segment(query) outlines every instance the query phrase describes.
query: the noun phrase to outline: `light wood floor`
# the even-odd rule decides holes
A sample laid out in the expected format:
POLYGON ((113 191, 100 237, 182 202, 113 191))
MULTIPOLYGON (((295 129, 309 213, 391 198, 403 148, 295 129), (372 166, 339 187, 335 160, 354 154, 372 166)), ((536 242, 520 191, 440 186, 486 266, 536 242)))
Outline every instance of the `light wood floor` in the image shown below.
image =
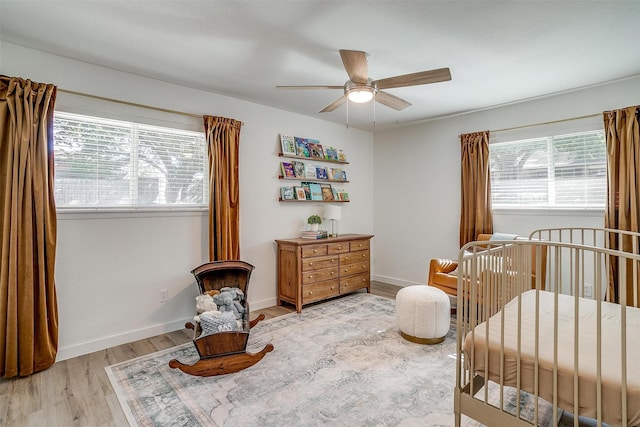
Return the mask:
MULTIPOLYGON (((0 426, 6 427, 43 426, 124 426, 128 425, 123 412, 103 368, 110 365, 191 341, 192 332, 185 329, 126 344, 56 363, 45 371, 24 378, 8 379, 0 379, 0 426)), ((272 318, 295 311, 295 307, 287 305, 251 311, 252 319, 262 313, 268 318, 272 318)), ((372 281, 372 294, 390 298, 394 298, 400 287, 372 281)))

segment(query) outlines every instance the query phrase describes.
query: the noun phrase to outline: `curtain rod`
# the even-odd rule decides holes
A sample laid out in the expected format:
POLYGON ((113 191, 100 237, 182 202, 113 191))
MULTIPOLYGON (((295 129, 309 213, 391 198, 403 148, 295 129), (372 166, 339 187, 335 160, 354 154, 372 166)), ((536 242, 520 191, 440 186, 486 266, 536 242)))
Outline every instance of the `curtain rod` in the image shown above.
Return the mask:
MULTIPOLYGON (((151 106, 143 104, 135 103, 111 98, 88 94, 80 92, 57 88, 57 91, 60 92, 94 99, 122 104, 130 106, 138 107, 162 112, 186 116, 201 119, 203 119, 203 115, 201 115, 174 110, 151 106)), ((245 123, 240 122, 242 126, 245 123)))
POLYGON ((553 124, 589 118, 600 116, 603 114, 598 112, 598 114, 594 114, 581 116, 577 117, 563 119, 532 124, 518 126, 489 131, 490 133, 494 133, 520 129, 537 126, 553 124))

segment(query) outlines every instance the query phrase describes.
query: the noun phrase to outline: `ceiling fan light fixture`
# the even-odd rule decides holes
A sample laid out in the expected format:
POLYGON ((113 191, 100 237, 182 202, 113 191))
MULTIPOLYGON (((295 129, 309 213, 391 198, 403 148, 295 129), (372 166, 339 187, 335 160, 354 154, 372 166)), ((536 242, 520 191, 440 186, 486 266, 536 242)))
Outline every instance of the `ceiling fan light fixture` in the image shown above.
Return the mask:
POLYGON ((373 90, 370 88, 360 88, 353 90, 349 91, 347 95, 350 101, 357 103, 363 103, 368 102, 372 100, 374 96, 373 90))

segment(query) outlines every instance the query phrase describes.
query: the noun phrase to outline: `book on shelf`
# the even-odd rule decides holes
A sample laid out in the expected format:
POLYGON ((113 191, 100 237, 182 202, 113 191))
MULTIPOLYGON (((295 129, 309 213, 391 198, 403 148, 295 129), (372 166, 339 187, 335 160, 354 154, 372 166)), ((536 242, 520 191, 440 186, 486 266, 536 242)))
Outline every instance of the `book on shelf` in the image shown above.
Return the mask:
POLYGON ((292 161, 293 168, 295 177, 300 178, 304 178, 305 176, 305 165, 303 162, 297 161, 292 161))
POLYGON ((338 160, 342 162, 346 162, 347 160, 346 154, 342 151, 344 150, 338 150, 338 160))
POLYGON ((348 193, 343 191, 338 193, 340 201, 344 201, 347 202, 349 201, 349 197, 348 193))
POLYGON ((325 156, 327 160, 338 161, 338 151, 333 147, 332 147, 328 146, 330 147, 325 147, 325 156))
POLYGON ((326 168, 324 167, 316 166, 316 175, 317 179, 321 179, 326 180, 328 179, 327 172, 326 168))
POLYGON ((298 137, 294 137, 294 138, 296 145, 297 155, 301 157, 310 157, 309 149, 307 141, 303 138, 298 137))
POLYGON ((305 199, 307 200, 311 200, 311 194, 310 189, 309 182, 301 182, 301 186, 305 192, 305 199))
POLYGON ((284 186, 280 188, 281 192, 281 196, 282 200, 294 200, 294 196, 293 187, 289 186, 284 186))
POLYGON ((331 184, 327 184, 323 183, 324 184, 320 184, 322 193, 322 197, 324 201, 333 201, 334 199, 331 184))
POLYGON ((296 149, 296 145, 294 137, 292 136, 281 134, 280 136, 281 142, 281 146, 282 154, 285 155, 296 155, 297 151, 296 149))
POLYGON ((295 176, 294 169, 292 164, 288 162, 281 162, 280 167, 281 165, 281 172, 283 177, 290 178, 294 178, 295 176))
POLYGON ((317 175, 316 166, 312 164, 305 164, 305 175, 304 177, 308 179, 316 179, 317 175))
POLYGON ((346 181, 346 172, 340 168, 328 168, 328 176, 330 176, 329 180, 330 179, 338 181, 346 181))
POLYGON ((316 231, 306 230, 301 232, 301 236, 300 237, 304 239, 319 239, 328 238, 328 234, 327 230, 318 230, 316 231))
POLYGON ((309 152, 310 157, 320 159, 325 159, 325 156, 323 148, 319 140, 312 139, 308 139, 305 141, 307 141, 309 152))
POLYGON ((322 194, 322 190, 319 183, 310 182, 309 185, 311 197, 311 200, 323 200, 322 194))
POLYGON ((307 199, 305 190, 303 187, 299 186, 295 187, 294 188, 295 196, 297 200, 305 200, 307 199))
POLYGON ((338 201, 340 200, 339 195, 338 189, 332 188, 333 198, 334 200, 338 201))

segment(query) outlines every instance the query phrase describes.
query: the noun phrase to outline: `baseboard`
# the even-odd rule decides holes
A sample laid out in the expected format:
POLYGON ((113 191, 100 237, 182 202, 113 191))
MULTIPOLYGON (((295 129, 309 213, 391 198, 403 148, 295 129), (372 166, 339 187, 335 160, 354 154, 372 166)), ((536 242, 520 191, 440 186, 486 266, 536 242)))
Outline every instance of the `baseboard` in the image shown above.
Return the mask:
POLYGON ((182 320, 178 320, 165 324, 156 325, 120 334, 105 337, 95 340, 69 346, 59 348, 56 360, 58 362, 97 351, 135 341, 178 330, 183 329, 186 322, 192 321, 192 318, 186 318, 182 320))
POLYGON ((395 278, 386 276, 378 275, 372 275, 371 280, 385 283, 403 287, 424 284, 424 283, 413 282, 395 278))
POLYGON ((275 298, 270 298, 262 300, 256 301, 250 301, 250 309, 252 313, 255 310, 263 309, 277 305, 277 298, 273 297, 275 298))
MULTIPOLYGON (((60 361, 102 350, 112 347, 170 332, 183 329, 186 322, 192 321, 192 318, 187 318, 165 324, 155 325, 151 327, 130 331, 120 334, 109 336, 91 341, 60 348, 58 350, 56 361, 60 361)), ((264 308, 275 306, 277 302, 277 298, 270 298, 258 301, 251 301, 250 307, 252 311, 264 308)))

